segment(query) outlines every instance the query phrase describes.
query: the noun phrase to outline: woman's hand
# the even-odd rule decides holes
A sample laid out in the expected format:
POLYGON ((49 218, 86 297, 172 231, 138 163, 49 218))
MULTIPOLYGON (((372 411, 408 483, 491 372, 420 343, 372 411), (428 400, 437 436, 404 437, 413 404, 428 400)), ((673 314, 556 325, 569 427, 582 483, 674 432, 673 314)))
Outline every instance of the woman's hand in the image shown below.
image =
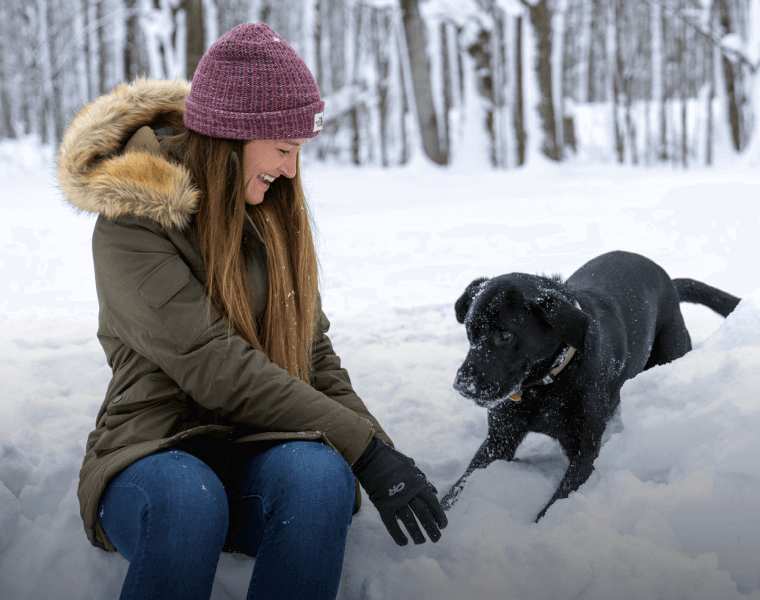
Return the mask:
POLYGON ((435 495, 437 491, 433 485, 429 483, 420 469, 416 467, 412 459, 404 455, 374 436, 372 440, 361 456, 352 467, 355 475, 380 514, 382 520, 395 542, 402 547, 409 542, 398 524, 397 517, 404 524, 415 544, 423 544, 425 539, 415 519, 415 514, 431 541, 436 542, 441 538, 440 530, 446 527, 447 519, 435 495))

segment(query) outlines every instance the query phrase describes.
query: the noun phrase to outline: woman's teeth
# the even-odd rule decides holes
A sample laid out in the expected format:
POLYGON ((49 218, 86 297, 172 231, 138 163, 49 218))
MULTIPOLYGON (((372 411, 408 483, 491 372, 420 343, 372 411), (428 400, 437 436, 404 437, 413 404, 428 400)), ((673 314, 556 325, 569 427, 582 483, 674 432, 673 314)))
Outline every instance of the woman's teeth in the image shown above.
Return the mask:
POLYGON ((261 174, 259 177, 268 183, 272 183, 275 179, 275 178, 265 174, 261 174))

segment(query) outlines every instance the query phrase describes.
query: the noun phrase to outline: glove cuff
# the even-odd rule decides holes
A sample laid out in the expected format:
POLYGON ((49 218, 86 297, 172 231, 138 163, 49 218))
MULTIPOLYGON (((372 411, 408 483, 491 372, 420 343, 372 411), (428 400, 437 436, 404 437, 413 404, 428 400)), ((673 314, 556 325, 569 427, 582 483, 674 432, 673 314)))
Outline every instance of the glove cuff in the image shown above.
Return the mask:
POLYGON ((362 471, 369 462, 380 440, 375 433, 368 444, 361 456, 360 456, 351 467, 355 475, 362 471))

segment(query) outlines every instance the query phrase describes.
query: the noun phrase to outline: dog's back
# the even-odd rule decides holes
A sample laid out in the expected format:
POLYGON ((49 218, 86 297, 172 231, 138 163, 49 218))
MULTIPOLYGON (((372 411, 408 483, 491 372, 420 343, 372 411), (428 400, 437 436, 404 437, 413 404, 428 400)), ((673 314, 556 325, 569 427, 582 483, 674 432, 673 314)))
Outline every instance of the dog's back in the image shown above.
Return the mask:
POLYGON ((682 356, 691 349, 691 343, 679 306, 679 295, 668 274, 656 263, 640 255, 622 251, 613 251, 590 260, 569 277, 566 284, 575 294, 583 309, 592 313, 597 323, 595 334, 590 337, 599 345, 598 352, 624 360, 618 384, 653 366, 668 363, 682 356))
POLYGON ((659 265, 647 258, 637 254, 621 251, 614 251, 599 256, 584 264, 567 279, 566 283, 568 287, 580 294, 589 293, 597 297, 611 300, 621 305, 644 305, 656 302, 659 308, 662 302, 677 305, 679 301, 679 296, 675 289, 669 276, 659 265))

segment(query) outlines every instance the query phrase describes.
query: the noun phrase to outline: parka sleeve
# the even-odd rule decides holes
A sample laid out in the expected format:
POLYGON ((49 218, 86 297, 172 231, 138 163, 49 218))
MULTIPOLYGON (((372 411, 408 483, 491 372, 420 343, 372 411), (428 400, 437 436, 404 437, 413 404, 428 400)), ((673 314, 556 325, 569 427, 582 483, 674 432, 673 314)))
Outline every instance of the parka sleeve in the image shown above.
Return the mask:
POLYGON ((283 370, 232 332, 210 304, 201 284, 195 277, 164 229, 153 221, 127 216, 110 221, 100 216, 93 235, 93 250, 97 290, 101 311, 106 311, 113 330, 127 346, 152 361, 200 405, 234 422, 270 431, 318 431, 324 433, 349 464, 353 464, 370 441, 374 428, 370 419, 283 370))
POLYGON ((314 347, 313 357, 314 373, 312 385, 318 390, 337 401, 351 410, 369 420, 373 425, 374 430, 381 439, 392 445, 392 441, 382 428, 377 420, 369 411, 364 403, 354 390, 347 371, 341 367, 341 361, 334 351, 331 341, 326 334, 331 324, 321 309, 314 347))

